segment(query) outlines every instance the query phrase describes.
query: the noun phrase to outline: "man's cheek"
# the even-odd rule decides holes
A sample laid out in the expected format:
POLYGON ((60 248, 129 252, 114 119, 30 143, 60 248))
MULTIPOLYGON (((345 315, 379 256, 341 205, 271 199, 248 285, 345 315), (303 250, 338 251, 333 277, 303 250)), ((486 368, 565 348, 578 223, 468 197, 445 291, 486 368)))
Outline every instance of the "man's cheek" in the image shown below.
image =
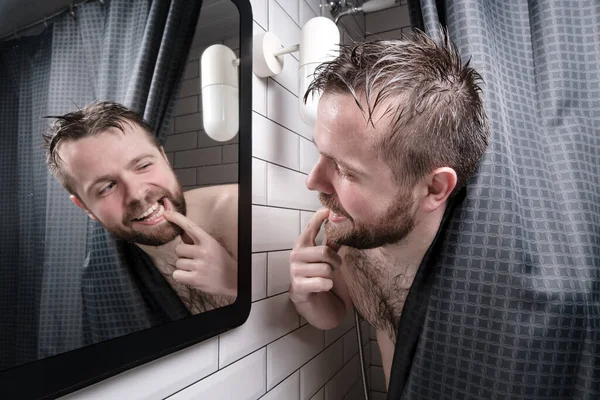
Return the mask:
POLYGON ((349 198, 346 204, 342 204, 346 210, 354 219, 363 220, 363 221, 369 219, 373 212, 373 202, 367 198, 366 198, 356 196, 352 198, 349 198))
POLYGON ((101 220, 109 224, 114 225, 115 222, 121 222, 124 216, 117 207, 116 204, 105 204, 102 208, 99 213, 101 220))
POLYGON ((357 199, 348 196, 343 198, 341 196, 339 199, 340 204, 345 211, 352 217, 359 216, 362 214, 361 205, 362 202, 357 199))

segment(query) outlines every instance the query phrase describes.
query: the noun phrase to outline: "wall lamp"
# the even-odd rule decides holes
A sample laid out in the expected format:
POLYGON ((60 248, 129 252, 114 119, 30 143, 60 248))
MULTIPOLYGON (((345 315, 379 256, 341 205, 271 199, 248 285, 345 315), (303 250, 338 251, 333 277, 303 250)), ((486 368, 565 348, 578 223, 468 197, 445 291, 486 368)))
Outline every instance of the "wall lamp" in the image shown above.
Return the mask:
MULTIPOLYGON (((284 55, 299 51, 299 93, 298 108, 301 119, 310 126, 314 126, 320 94, 315 92, 308 96, 306 103, 304 103, 304 94, 312 80, 316 67, 321 63, 332 60, 337 56, 340 34, 334 22, 324 17, 315 17, 306 22, 302 28, 300 43, 285 48, 273 32, 255 35, 253 39, 253 73, 261 78, 272 77, 282 72, 284 65, 284 55)), ((236 135, 239 129, 239 90, 238 77, 239 59, 228 46, 217 44, 208 47, 201 56, 201 87, 203 123, 205 133, 215 141, 228 141, 236 135)))
POLYGON ((314 126, 320 94, 315 92, 308 96, 306 103, 304 103, 304 95, 313 78, 316 67, 322 63, 334 59, 337 55, 340 38, 339 30, 333 21, 324 17, 316 17, 307 21, 302 28, 301 32, 300 43, 287 47, 283 47, 278 37, 271 31, 253 37, 253 71, 255 75, 261 78, 271 77, 280 73, 284 66, 284 55, 299 51, 299 91, 298 108, 301 119, 310 126, 314 126))
POLYGON ((227 141, 233 138, 239 130, 239 95, 238 74, 239 60, 233 50, 223 44, 215 44, 205 49, 201 57, 201 81, 202 115, 204 130, 208 136, 217 141, 227 141))

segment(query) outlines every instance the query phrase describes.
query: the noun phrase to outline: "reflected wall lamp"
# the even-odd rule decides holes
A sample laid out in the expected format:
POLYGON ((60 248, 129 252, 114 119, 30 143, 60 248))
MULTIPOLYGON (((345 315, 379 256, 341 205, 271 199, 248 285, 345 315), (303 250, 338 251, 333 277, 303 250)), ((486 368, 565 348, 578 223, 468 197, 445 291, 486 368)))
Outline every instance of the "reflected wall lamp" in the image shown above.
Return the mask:
POLYGON ((201 58, 201 81, 202 115, 204 130, 208 136, 217 141, 228 141, 236 135, 239 129, 239 96, 238 73, 239 60, 233 50, 223 44, 214 44, 203 51, 201 58))

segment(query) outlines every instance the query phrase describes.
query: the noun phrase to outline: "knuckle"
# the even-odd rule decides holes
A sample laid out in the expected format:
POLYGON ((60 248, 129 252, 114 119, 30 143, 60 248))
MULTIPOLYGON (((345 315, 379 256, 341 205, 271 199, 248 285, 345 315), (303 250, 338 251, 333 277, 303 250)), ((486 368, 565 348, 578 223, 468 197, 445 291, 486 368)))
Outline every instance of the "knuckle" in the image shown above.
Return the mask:
POLYGON ((292 280, 292 281, 291 285, 295 293, 302 294, 304 293, 304 286, 301 281, 296 280, 292 280))
POLYGON ((319 246, 319 254, 321 257, 325 257, 328 256, 329 253, 328 252, 329 248, 325 246, 319 246))
POLYGON ((291 264, 290 269, 290 273, 293 278, 296 278, 300 276, 300 268, 298 264, 291 264))
POLYGON ((291 287, 294 292, 299 293, 300 291, 300 286, 297 280, 293 279, 292 279, 291 283, 291 287))
POLYGON ((321 266, 321 275, 324 277, 329 278, 331 275, 331 269, 330 265, 326 264, 325 264, 321 266))
POLYGON ((299 288, 299 292, 302 294, 307 294, 312 292, 310 288, 310 283, 307 281, 302 281, 304 282, 300 282, 298 286, 299 288))

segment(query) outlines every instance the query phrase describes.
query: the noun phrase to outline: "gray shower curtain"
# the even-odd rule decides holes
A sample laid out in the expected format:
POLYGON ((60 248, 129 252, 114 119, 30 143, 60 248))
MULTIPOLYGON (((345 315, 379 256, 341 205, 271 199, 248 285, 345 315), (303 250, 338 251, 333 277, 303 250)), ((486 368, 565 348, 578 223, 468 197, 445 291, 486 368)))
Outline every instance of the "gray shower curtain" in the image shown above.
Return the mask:
POLYGON ((388 399, 600 399, 600 1, 521 0, 501 1, 461 0, 423 0, 412 3, 413 16, 422 16, 421 26, 434 37, 441 21, 463 54, 483 74, 485 99, 493 135, 488 152, 463 201, 459 203, 424 260, 410 292, 400 321, 388 399))
MULTIPOLYGON (((0 183, 3 189, 0 217, 0 250, 2 254, 0 276, 0 369, 73 349, 87 344, 85 314, 99 310, 86 309, 82 280, 86 270, 101 267, 107 274, 99 285, 120 287, 123 298, 113 300, 129 302, 138 313, 143 313, 142 301, 126 269, 120 267, 123 261, 112 238, 100 227, 72 204, 67 193, 47 171, 42 148, 42 135, 51 123, 43 116, 63 114, 97 99, 118 101, 143 114, 161 140, 166 136, 187 56, 199 14, 201 1, 171 0, 113 0, 103 2, 91 2, 77 7, 75 18, 66 13, 40 34, 0 44, 0 183)), ((139 322, 133 329, 147 328, 147 322, 139 322)))

